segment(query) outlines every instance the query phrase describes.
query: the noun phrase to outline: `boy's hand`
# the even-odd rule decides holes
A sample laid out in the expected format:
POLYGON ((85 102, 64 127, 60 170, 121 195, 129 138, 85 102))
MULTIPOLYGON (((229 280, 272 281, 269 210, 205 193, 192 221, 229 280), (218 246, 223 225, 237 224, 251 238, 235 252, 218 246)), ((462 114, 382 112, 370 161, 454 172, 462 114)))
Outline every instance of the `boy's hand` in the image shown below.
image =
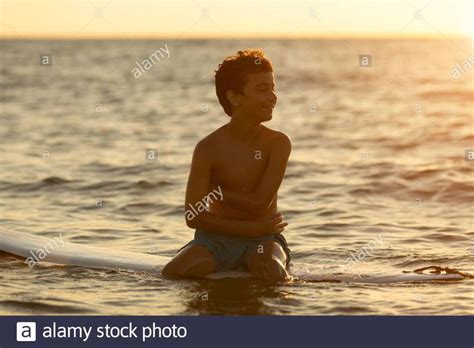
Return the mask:
POLYGON ((279 212, 277 213, 271 213, 264 216, 255 220, 256 228, 255 226, 255 231, 252 231, 252 235, 256 237, 265 236, 265 235, 281 233, 288 224, 283 220, 283 215, 279 212))

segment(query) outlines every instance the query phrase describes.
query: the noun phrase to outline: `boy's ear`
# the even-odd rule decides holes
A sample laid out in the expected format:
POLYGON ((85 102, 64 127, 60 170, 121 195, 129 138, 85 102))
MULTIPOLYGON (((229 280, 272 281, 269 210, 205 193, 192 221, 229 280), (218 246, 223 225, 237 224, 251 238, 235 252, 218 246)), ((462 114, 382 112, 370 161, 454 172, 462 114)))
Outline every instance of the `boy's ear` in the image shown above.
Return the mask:
POLYGON ((226 93, 227 98, 233 107, 234 106, 239 106, 240 104, 240 95, 231 90, 228 90, 226 93))

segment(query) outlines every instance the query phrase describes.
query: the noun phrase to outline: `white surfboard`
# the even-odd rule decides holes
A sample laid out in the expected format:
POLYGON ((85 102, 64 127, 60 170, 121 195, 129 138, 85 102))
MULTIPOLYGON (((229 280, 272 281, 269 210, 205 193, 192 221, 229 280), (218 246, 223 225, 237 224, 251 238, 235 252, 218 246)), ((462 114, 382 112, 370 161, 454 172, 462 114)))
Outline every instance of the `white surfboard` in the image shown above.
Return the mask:
MULTIPOLYGON (((15 255, 25 258, 25 263, 32 262, 49 263, 97 268, 145 272, 159 275, 164 265, 171 259, 168 257, 110 249, 67 242, 59 235, 52 238, 47 238, 27 233, 13 232, 0 230, 0 250, 15 255)), ((290 270, 291 274, 300 280, 314 282, 335 281, 342 282, 375 283, 416 282, 456 280, 463 280, 464 276, 456 274, 425 274, 409 273, 368 277, 353 275, 330 275, 312 274, 305 271, 296 271, 290 270)), ((206 275, 211 279, 234 278, 248 278, 252 277, 250 273, 237 271, 227 271, 206 275)))

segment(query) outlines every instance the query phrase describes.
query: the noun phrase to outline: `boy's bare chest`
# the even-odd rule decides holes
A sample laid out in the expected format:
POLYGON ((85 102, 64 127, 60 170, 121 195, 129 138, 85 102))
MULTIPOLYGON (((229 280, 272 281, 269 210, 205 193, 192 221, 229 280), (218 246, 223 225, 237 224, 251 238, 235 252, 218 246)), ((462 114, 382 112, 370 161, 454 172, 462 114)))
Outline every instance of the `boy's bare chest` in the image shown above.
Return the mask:
POLYGON ((262 143, 252 145, 244 145, 226 144, 215 149, 214 154, 211 181, 243 191, 252 190, 258 183, 266 168, 269 159, 270 149, 262 143))

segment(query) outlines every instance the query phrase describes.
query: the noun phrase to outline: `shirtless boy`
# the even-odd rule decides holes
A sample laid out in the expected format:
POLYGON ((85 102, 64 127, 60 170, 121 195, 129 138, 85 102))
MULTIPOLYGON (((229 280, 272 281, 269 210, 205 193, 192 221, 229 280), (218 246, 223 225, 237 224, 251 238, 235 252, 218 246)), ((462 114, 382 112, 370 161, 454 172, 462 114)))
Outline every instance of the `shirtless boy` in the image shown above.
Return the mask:
POLYGON ((169 263, 161 270, 165 277, 202 277, 210 273, 231 270, 245 270, 257 277, 273 282, 279 282, 291 279, 287 271, 290 259, 290 250, 282 233, 287 224, 277 209, 277 193, 283 178, 291 150, 291 142, 286 134, 265 127, 261 123, 272 119, 272 115, 277 99, 272 65, 261 50, 245 50, 227 58, 220 64, 215 76, 216 91, 219 101, 230 121, 198 142, 195 148, 188 180, 185 201, 187 211, 185 215, 187 226, 195 230, 194 239, 181 248, 169 263), (208 209, 196 209, 201 203, 206 196, 208 209), (220 194, 223 199, 210 199, 212 191, 220 194), (197 213, 189 213, 188 208, 197 213))

